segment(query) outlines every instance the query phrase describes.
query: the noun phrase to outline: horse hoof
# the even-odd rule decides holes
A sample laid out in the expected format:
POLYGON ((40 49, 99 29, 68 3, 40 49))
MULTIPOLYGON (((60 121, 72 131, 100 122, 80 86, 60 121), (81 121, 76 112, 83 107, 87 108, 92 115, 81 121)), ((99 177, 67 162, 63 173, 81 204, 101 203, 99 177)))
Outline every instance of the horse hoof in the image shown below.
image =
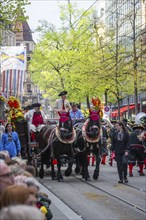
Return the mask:
POLYGON ((98 175, 96 174, 94 174, 93 177, 94 180, 97 180, 98 179, 98 175))
POLYGON ((58 182, 63 182, 63 177, 61 178, 60 179, 59 177, 58 182))
POLYGON ((75 173, 78 174, 80 173, 80 167, 76 167, 75 169, 75 173))
POLYGON ((71 169, 67 169, 65 172, 65 176, 67 177, 71 175, 72 171, 71 169))
POLYGON ((40 169, 39 176, 42 180, 44 177, 44 170, 40 169))
POLYGON ((90 181, 90 176, 89 176, 85 178, 85 181, 90 181))

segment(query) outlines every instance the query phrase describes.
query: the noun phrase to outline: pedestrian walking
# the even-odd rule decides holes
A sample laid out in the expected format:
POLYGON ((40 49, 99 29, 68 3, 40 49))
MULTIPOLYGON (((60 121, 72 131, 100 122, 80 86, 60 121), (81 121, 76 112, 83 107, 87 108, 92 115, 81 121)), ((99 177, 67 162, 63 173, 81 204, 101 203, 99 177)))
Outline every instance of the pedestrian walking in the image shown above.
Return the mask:
POLYGON ((128 158, 129 140, 129 134, 123 122, 119 121, 121 122, 117 122, 116 127, 116 131, 114 132, 114 136, 112 138, 112 144, 111 148, 115 153, 117 165, 117 167, 119 178, 119 183, 123 183, 123 178, 125 183, 128 183, 127 174, 128 158))

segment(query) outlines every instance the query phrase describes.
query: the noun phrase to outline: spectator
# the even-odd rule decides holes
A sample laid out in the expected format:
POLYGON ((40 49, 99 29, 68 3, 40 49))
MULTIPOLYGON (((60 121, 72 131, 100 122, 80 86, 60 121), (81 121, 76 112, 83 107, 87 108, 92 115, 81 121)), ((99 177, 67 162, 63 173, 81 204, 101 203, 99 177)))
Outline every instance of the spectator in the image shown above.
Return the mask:
POLYGON ((26 165, 25 170, 31 174, 32 174, 33 178, 34 177, 36 176, 36 172, 34 166, 30 165, 26 165))
POLYGON ((13 185, 14 183, 14 177, 10 169, 7 164, 6 164, 4 160, 0 160, 0 196, 2 192, 9 186, 13 185))
POLYGON ((45 217, 44 216, 39 209, 36 208, 31 206, 32 207, 25 205, 15 205, 13 206, 9 206, 5 208, 3 208, 0 212, 0 220, 30 220, 30 219, 33 220, 45 220, 45 217))
POLYGON ((1 150, 7 150, 9 152, 10 158, 16 157, 16 156, 20 157, 21 155, 21 147, 19 139, 17 132, 15 132, 13 131, 11 123, 8 123, 5 128, 5 132, 2 136, 2 143, 1 150))
POLYGON ((25 204, 31 206, 36 206, 37 200, 35 194, 31 191, 32 190, 26 187, 28 186, 16 185, 12 185, 14 186, 10 186, 2 192, 0 200, 0 208, 7 207, 7 206, 15 204, 16 205, 21 204, 25 204))

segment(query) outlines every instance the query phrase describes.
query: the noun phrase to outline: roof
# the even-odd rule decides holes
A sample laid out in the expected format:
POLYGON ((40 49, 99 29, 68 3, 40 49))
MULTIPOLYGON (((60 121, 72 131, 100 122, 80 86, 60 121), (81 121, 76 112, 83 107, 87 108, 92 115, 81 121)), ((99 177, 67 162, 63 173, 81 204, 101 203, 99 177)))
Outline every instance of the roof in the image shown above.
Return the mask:
POLYGON ((22 24, 23 32, 23 40, 26 41, 33 41, 32 34, 32 32, 27 22, 23 22, 22 24))

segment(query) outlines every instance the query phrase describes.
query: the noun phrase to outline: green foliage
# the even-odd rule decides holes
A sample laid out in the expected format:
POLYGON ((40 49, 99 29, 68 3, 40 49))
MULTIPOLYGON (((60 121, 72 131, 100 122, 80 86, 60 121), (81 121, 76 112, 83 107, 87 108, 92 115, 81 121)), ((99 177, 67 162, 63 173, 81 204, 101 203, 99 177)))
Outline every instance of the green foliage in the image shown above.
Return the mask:
POLYGON ((25 14, 25 5, 31 4, 27 2, 29 1, 27 0, 1 0, 0 3, 0 29, 9 29, 13 26, 16 19, 20 21, 24 21, 24 19, 28 18, 22 15, 25 14))

